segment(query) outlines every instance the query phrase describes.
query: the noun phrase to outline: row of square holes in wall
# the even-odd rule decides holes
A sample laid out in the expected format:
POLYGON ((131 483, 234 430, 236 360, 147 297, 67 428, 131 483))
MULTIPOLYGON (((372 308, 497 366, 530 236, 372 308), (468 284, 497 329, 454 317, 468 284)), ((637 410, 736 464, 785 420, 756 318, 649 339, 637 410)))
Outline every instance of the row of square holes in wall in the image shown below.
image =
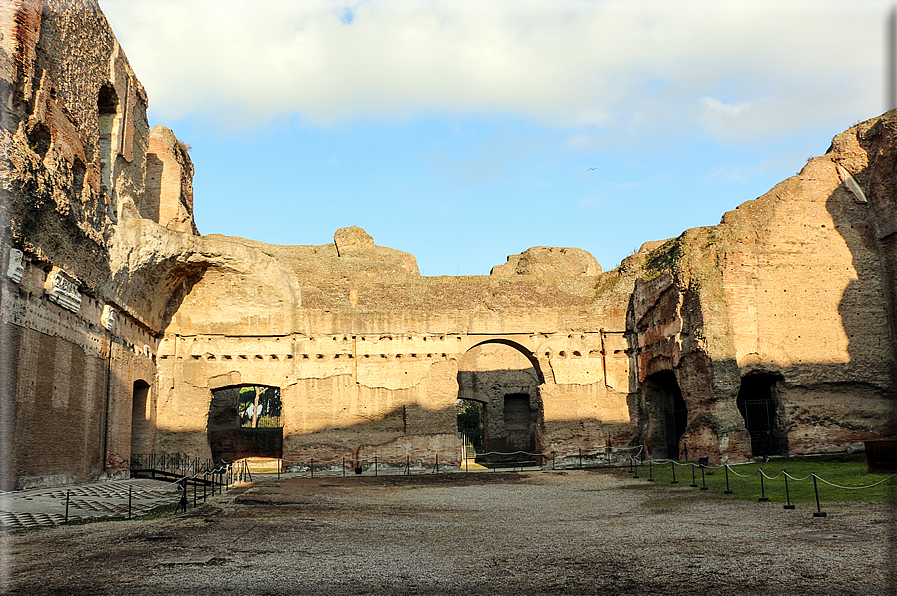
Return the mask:
MULTIPOLYGON (((448 355, 444 353, 440 354, 428 353, 426 355, 414 353, 408 354, 382 354, 368 354, 358 355, 359 358, 402 359, 410 358, 415 359, 425 358, 430 359, 436 358, 447 359, 448 355)), ((544 352, 544 357, 577 358, 583 357, 580 351, 574 351, 569 354, 562 350, 555 354, 544 352)), ((300 354, 294 357, 302 360, 323 360, 329 355, 320 354, 300 354)), ((236 355, 236 360, 249 360, 262 361, 267 360, 265 355, 244 355, 236 355)), ((272 354, 267 356, 268 361, 290 360, 294 358, 293 354, 282 355, 272 354)), ((219 359, 215 355, 209 354, 199 355, 195 354, 190 356, 194 360, 202 360, 213 361, 219 359)), ((352 360, 356 356, 352 354, 345 353, 329 356, 334 359, 346 358, 352 360)), ((601 355, 600 350, 591 350, 586 357, 597 357, 601 355)), ((221 359, 227 361, 235 359, 233 355, 222 355, 221 359)), ((169 356, 162 356, 166 360, 169 356)), ((617 350, 615 354, 621 352, 617 350)))
MULTIPOLYGON (((309 360, 323 360, 328 355, 320 354, 302 354, 294 356, 293 354, 281 355, 272 354, 267 356, 268 361, 290 360, 294 359, 309 360)), ((423 354, 412 353, 407 355, 401 354, 369 354, 359 355, 359 358, 371 358, 378 357, 384 359, 394 358, 397 359, 403 359, 409 357, 415 359, 424 358, 423 354)), ((235 357, 232 355, 225 355, 221 356, 221 360, 245 360, 264 361, 267 357, 263 355, 241 355, 235 357)), ((215 355, 209 354, 199 355, 193 354, 190 359, 197 360, 204 359, 210 361, 219 359, 215 355)), ((429 353, 424 356, 430 359, 436 358, 447 359, 448 355, 445 353, 439 354, 429 353)), ((356 357, 352 354, 343 353, 330 356, 334 359, 346 358, 351 359, 356 357)), ((161 359, 166 359, 170 356, 162 356, 161 359)))
MULTIPOLYGON (((422 341, 427 341, 428 337, 431 339, 437 339, 440 341, 446 341, 446 335, 439 335, 441 336, 421 336, 422 341)), ((358 339, 361 341, 367 341, 365 336, 357 337, 359 336, 343 336, 341 341, 345 341, 358 339)), ((395 338, 389 335, 383 335, 378 338, 380 341, 398 339, 404 339, 404 337, 395 338)), ((585 335, 580 335, 575 338, 572 334, 567 336, 568 339, 573 339, 586 340, 585 335)), ((332 341, 339 341, 339 336, 333 336, 332 341)), ((463 337, 461 336, 454 336, 458 341, 462 341, 463 337)), ((407 336, 407 339, 411 341, 415 339, 413 336, 407 336)), ((310 336, 308 340, 313 341, 316 339, 310 336)), ((548 337, 547 335, 543 335, 543 337, 548 337)))
MULTIPOLYGON (((440 335, 438 336, 422 336, 419 338, 423 341, 433 340, 446 341, 446 335, 440 335)), ((342 341, 359 340, 363 342, 368 340, 366 336, 348 336, 342 336, 342 341)), ((396 337, 389 335, 381 335, 378 339, 373 341, 381 341, 385 340, 390 341, 395 339, 400 341, 406 337, 396 337)), ((568 339, 573 339, 586 340, 585 335, 580 335, 576 338, 572 334, 567 336, 568 339)), ((315 336, 308 336, 306 341, 315 341, 315 336)), ((340 341, 340 336, 333 336, 331 341, 340 341)), ((463 337, 459 335, 454 337, 458 341, 462 341, 463 337)), ((416 339, 412 336, 407 336, 407 340, 412 341, 416 339)), ((207 337, 206 341, 212 341, 213 337, 207 337)), ((275 341, 279 341, 280 338, 275 338, 275 341)))

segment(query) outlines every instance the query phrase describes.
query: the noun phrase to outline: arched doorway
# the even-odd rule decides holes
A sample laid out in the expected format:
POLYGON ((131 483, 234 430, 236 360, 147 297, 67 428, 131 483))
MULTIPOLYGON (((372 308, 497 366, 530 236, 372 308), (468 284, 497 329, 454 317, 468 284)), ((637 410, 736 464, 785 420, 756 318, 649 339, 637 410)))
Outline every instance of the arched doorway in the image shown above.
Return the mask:
POLYGON ((132 415, 131 422, 131 442, 130 451, 131 455, 140 454, 147 454, 152 452, 153 433, 152 414, 152 402, 150 398, 150 387, 148 383, 142 380, 136 380, 133 385, 132 415))
POLYGON ((781 377, 771 374, 753 374, 741 378, 741 385, 737 399, 737 406, 745 421, 745 425, 751 437, 752 455, 757 456, 780 455, 788 453, 787 441, 780 429, 775 388, 781 377))
POLYGON ((475 346, 466 352, 459 365, 458 379, 459 391, 459 417, 459 433, 473 433, 474 411, 479 418, 482 436, 482 448, 477 449, 478 459, 489 461, 513 461, 534 459, 531 454, 540 452, 543 421, 543 410, 539 388, 542 378, 538 366, 522 347, 503 341, 490 341, 475 346), (485 450, 489 455, 482 455, 485 450))
POLYGON ((644 398, 647 417, 646 441, 651 457, 679 459, 679 442, 687 426, 688 412, 674 373, 670 370, 652 374, 644 380, 644 398))
POLYGON ((215 389, 212 393, 207 428, 207 434, 210 447, 214 461, 226 460, 230 461, 247 457, 282 457, 283 432, 280 388, 261 385, 241 385, 215 389))

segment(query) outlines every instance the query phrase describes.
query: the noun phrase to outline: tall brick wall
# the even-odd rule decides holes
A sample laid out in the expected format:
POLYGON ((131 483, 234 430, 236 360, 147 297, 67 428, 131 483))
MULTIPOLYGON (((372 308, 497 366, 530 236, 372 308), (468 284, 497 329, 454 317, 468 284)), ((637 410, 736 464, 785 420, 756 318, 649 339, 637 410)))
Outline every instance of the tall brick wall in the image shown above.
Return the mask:
MULTIPOLYGON (((3 490, 86 480, 102 476, 126 474, 130 454, 134 383, 139 380, 154 384, 157 341, 146 328, 120 313, 111 329, 104 328, 103 311, 108 305, 84 293, 76 312, 51 301, 47 286, 48 268, 26 261, 21 279, 17 282, 4 273, 0 286, 0 335, 4 343, 4 363, 1 388, 12 406, 8 422, 3 428, 11 457, 2 479, 3 490)), ((155 394, 150 387, 149 400, 150 423, 155 424, 155 394)), ((8 263, 9 250, 2 255, 8 263)))
POLYGON ((59 337, 54 337, 29 329, 10 326, 6 331, 12 339, 16 362, 14 372, 17 391, 13 448, 16 464, 15 472, 17 489, 50 481, 56 483, 81 481, 96 476, 103 468, 103 439, 106 374, 106 361, 100 357, 86 355, 81 347, 59 337))

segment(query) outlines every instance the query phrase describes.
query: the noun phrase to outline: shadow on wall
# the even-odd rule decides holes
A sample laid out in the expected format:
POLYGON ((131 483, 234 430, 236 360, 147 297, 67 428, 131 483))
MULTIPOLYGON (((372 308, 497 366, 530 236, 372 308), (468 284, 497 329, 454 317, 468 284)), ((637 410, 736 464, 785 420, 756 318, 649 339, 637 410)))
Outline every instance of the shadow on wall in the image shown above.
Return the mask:
MULTIPOLYGON (((892 392, 897 393, 897 181, 893 175, 897 166, 897 128, 894 117, 884 116, 864 134, 858 134, 860 145, 873 160, 871 165, 853 172, 847 163, 841 164, 864 191, 859 196, 849 189, 850 181, 842 185, 827 199, 826 208, 833 220, 835 228, 848 247, 857 277, 844 291, 839 306, 839 313, 849 342, 848 347, 851 363, 878 373, 872 384, 880 387, 887 382, 892 392)), ((892 410, 892 422, 897 412, 892 410)))
MULTIPOLYGON (((336 461, 345 456, 347 463, 356 459, 372 459, 376 454, 382 461, 391 459, 402 460, 408 455, 414 460, 425 461, 431 465, 437 452, 441 462, 446 458, 459 460, 461 449, 456 405, 438 410, 429 410, 416 404, 411 404, 393 409, 365 422, 338 428, 328 428, 306 433, 282 434, 281 451, 279 455, 290 461, 306 461, 313 457, 319 461, 336 461), (427 427, 428 432, 415 432, 411 429, 427 427)), ((570 453, 576 453, 578 447, 592 449, 605 446, 606 437, 621 434, 627 436, 619 444, 627 443, 633 432, 622 432, 622 427, 632 427, 627 423, 605 423, 600 420, 588 418, 576 420, 574 424, 548 422, 545 434, 547 441, 569 446, 570 453), (582 431, 583 427, 594 429, 593 435, 584 437, 582 431)), ((210 456, 209 451, 194 451, 188 446, 210 445, 217 432, 212 424, 205 432, 176 432, 161 428, 156 430, 158 452, 179 452, 189 456, 205 458, 210 456)), ((276 445, 267 446, 268 451, 255 451, 259 446, 240 439, 234 431, 234 419, 238 412, 233 407, 227 418, 230 429, 221 434, 231 437, 229 445, 222 443, 215 455, 216 459, 234 459, 247 456, 264 456, 277 457, 276 445)))
MULTIPOLYGON (((895 286, 897 282, 897 213, 894 172, 897 164, 897 125, 886 133, 869 134, 864 146, 870 156, 876 156, 872 166, 854 174, 860 186, 867 189, 867 197, 853 195, 842 184, 826 200, 825 207, 850 253, 851 263, 834 261, 838 279, 849 278, 844 287, 818 284, 805 276, 797 288, 805 298, 782 306, 779 316, 799 316, 804 323, 781 327, 790 337, 758 336, 759 343, 797 345, 794 357, 783 351, 775 363, 763 361, 741 367, 733 360, 710 360, 700 349, 687 346, 703 328, 700 304, 690 304, 691 287, 685 291, 679 311, 683 322, 683 351, 673 367, 677 346, 668 327, 677 319, 678 289, 664 273, 641 286, 642 305, 633 304, 628 327, 639 331, 630 337, 630 348, 638 354, 638 340, 645 342, 644 361, 635 362, 645 375, 640 413, 640 429, 652 456, 714 456, 713 450, 738 457, 737 437, 746 429, 750 437, 750 452, 754 456, 839 450, 853 443, 897 432, 897 353, 895 322, 895 286), (841 342, 841 337, 825 337, 812 327, 815 292, 824 293, 830 287, 837 287, 839 321, 847 340, 845 356, 832 342, 841 342), (673 403, 678 401, 676 378, 681 382, 682 408, 687 411, 684 427, 673 403), (815 350, 824 355, 811 361, 799 353, 810 354, 815 350), (808 343, 815 332, 819 337, 808 343)), ((803 241, 810 242, 818 235, 821 249, 831 245, 836 260, 839 248, 822 221, 803 241)), ((799 274, 804 263, 795 261, 792 276, 799 274)), ((687 250, 688 237, 675 250, 687 250)), ((820 161, 814 167, 833 167, 820 161)))

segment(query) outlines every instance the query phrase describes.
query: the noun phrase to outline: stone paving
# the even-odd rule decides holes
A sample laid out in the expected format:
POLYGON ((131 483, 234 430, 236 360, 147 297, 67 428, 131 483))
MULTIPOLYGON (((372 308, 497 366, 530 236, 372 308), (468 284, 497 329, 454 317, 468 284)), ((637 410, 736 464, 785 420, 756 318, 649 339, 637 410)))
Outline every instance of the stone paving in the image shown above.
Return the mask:
MULTIPOLYGON (((180 493, 173 482, 148 479, 130 479, 122 480, 11 492, 0 494, 0 526, 4 529, 20 529, 63 524, 66 520, 66 503, 68 499, 68 522, 73 522, 90 518, 127 517, 130 503, 131 517, 141 516, 162 505, 177 503, 180 493)), ((192 492, 188 488, 188 497, 192 497, 192 492)))

